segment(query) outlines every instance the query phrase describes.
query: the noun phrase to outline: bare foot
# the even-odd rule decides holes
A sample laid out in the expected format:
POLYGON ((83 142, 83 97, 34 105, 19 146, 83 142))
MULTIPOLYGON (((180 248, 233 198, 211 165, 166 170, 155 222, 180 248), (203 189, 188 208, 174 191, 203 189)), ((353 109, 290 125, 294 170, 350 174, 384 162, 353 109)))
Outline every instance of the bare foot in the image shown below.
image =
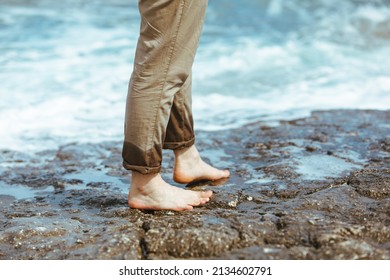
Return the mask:
POLYGON ((204 162, 201 158, 194 144, 190 147, 185 149, 175 150, 175 161, 174 174, 173 178, 175 182, 180 183, 186 184, 197 181, 206 180, 210 180, 212 181, 220 179, 229 177, 231 173, 227 170, 223 170, 217 169, 204 162))
POLYGON ((155 210, 173 210, 177 211, 190 210, 195 206, 198 206, 207 203, 212 195, 212 191, 198 191, 184 190, 167 184, 162 178, 160 174, 143 175, 133 171, 131 185, 128 197, 128 203, 131 208, 155 210))

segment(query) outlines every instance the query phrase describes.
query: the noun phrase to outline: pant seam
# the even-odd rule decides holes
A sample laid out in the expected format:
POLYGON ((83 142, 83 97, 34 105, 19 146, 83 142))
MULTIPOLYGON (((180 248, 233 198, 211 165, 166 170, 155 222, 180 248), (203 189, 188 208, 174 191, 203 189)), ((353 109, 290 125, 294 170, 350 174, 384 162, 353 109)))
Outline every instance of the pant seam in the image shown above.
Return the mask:
MULTIPOLYGON (((184 141, 184 118, 186 117, 182 117, 180 123, 180 132, 181 140, 184 141)), ((185 116, 184 113, 185 113, 184 110, 185 105, 184 104, 183 96, 180 96, 181 101, 180 112, 181 116, 185 116)), ((183 86, 187 86, 186 84, 183 86)), ((186 78, 189 79, 189 77, 186 78)))

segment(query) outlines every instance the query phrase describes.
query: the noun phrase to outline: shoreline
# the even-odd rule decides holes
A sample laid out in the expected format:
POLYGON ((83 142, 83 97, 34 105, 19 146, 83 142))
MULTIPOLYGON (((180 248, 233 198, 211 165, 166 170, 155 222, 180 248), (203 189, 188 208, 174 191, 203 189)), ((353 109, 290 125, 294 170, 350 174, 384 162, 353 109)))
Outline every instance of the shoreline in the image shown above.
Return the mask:
MULTIPOLYGON (((42 151, 29 156, 20 152, 0 150, 0 158, 3 163, 0 169, 0 259, 390 259, 390 111, 368 110, 314 111, 308 118, 280 122, 276 127, 266 126, 262 123, 252 123, 241 128, 214 132, 201 131, 197 132, 197 145, 203 157, 217 167, 230 169, 232 176, 227 180, 188 186, 195 189, 211 189, 214 193, 212 200, 206 205, 187 212, 157 211, 144 211, 127 208, 127 191, 130 173, 121 167, 121 142, 106 142, 95 144, 70 144, 62 146, 57 150, 42 151)), ((163 176, 170 184, 174 156, 164 150, 163 176)))

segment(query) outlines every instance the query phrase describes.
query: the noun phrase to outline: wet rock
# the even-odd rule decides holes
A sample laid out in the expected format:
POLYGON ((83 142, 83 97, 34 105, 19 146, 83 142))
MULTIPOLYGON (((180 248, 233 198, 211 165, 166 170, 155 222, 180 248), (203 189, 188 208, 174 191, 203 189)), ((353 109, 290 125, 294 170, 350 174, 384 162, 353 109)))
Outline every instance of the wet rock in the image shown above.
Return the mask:
POLYGON ((359 194, 367 197, 377 199, 390 198, 390 170, 379 171, 377 170, 367 170, 365 171, 358 172, 352 175, 348 180, 348 184, 352 186, 359 194))
POLYGON ((390 153, 390 138, 384 138, 386 139, 381 139, 376 143, 371 144, 370 149, 373 150, 381 150, 385 152, 390 153))
POLYGON ((97 254, 96 259, 134 259, 134 260, 142 258, 142 251, 139 238, 138 233, 131 231, 126 231, 128 232, 113 235, 112 238, 105 242, 103 244, 99 249, 97 254))
POLYGON ((310 139, 313 141, 321 142, 324 143, 328 141, 328 138, 326 134, 322 132, 321 133, 317 133, 313 135, 309 136, 309 140, 310 139))
POLYGON ((313 152, 317 150, 316 147, 310 146, 306 146, 306 151, 311 152, 313 152))
POLYGON ((127 201, 126 196, 122 195, 117 195, 110 193, 111 194, 102 195, 98 195, 95 197, 91 197, 83 201, 82 204, 87 205, 93 207, 100 207, 105 208, 103 207, 122 206, 127 205, 127 201))
MULTIPOLYGON (((225 180, 192 184, 183 187, 194 190, 211 189, 214 194, 210 202, 187 212, 137 210, 128 208, 127 197, 130 176, 121 166, 121 141, 92 144, 69 143, 55 151, 44 151, 31 155, 10 151, 0 151, 0 201, 0 259, 191 259, 195 258, 214 259, 390 259, 390 197, 389 192, 390 172, 389 135, 390 111, 316 111, 308 118, 283 122, 278 127, 256 123, 237 129, 215 132, 198 131, 197 144, 209 161, 221 168, 230 167, 231 177, 225 180)), ((174 161, 172 153, 164 150, 163 177, 172 184, 171 174, 174 161)))
POLYGON ((162 228, 150 229, 145 236, 145 244, 148 254, 159 255, 167 255, 179 258, 197 258, 209 256, 215 256, 229 250, 235 243, 239 241, 239 237, 238 232, 230 228, 220 226, 222 227, 208 228, 185 228, 179 231, 169 230, 162 228))

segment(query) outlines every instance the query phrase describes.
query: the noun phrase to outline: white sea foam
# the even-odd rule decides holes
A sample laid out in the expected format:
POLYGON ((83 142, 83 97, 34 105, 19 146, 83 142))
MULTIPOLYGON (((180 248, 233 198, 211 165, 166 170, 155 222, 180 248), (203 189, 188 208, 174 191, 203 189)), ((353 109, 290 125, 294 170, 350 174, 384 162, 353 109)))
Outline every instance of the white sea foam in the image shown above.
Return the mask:
MULTIPOLYGON (((237 127, 255 121, 273 121, 307 116, 312 110, 349 108, 390 110, 390 66, 386 61, 390 52, 390 8, 382 3, 358 5, 353 1, 281 1, 255 0, 233 1, 227 6, 223 0, 212 0, 209 5, 208 16, 194 67, 193 109, 197 129, 218 130, 237 127)), ((32 4, 16 5, 13 1, 6 1, 0 11, 0 148, 30 151, 52 148, 71 142, 96 142, 122 139, 125 101, 139 27, 136 3, 118 0, 112 2, 99 0, 83 1, 65 0, 57 3, 49 0, 34 0, 32 4)))

